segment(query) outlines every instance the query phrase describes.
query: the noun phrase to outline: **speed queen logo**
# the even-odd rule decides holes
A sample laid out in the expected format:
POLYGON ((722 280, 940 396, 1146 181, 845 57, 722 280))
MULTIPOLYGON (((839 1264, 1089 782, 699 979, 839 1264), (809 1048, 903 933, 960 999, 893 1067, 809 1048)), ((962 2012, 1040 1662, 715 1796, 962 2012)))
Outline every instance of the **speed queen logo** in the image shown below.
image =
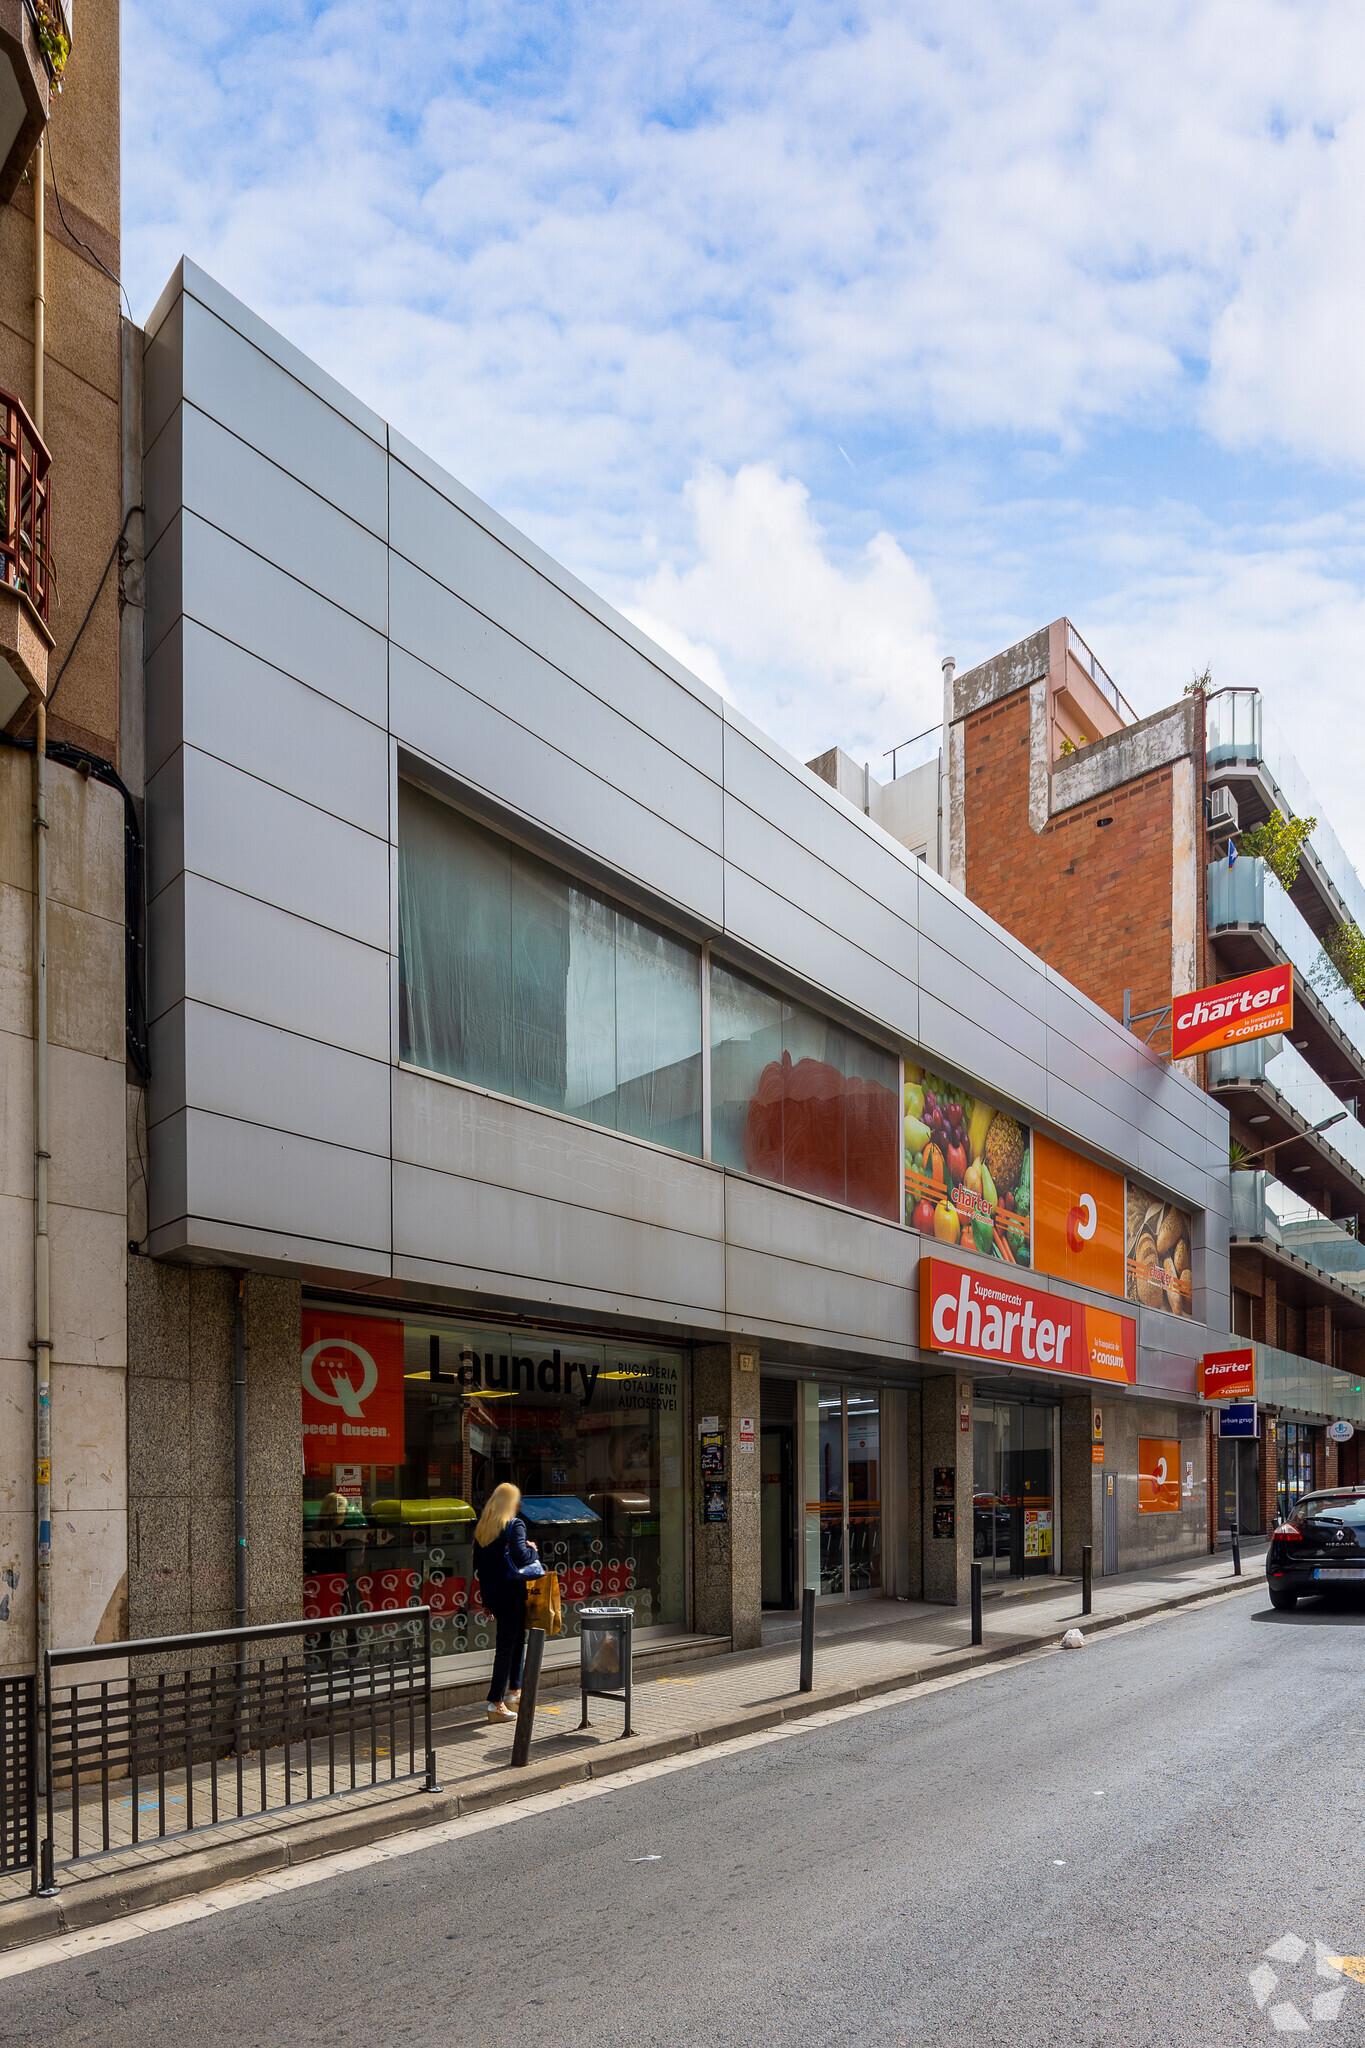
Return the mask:
POLYGON ((404 1458, 404 1371, 403 1324, 399 1321, 305 1310, 302 1320, 302 1427, 306 1470, 329 1470, 337 1462, 367 1465, 402 1465, 404 1458))
POLYGON ((1173 1060, 1293 1029, 1293 976, 1291 968, 1274 967, 1234 981, 1209 987, 1172 999, 1172 1055, 1173 1060))

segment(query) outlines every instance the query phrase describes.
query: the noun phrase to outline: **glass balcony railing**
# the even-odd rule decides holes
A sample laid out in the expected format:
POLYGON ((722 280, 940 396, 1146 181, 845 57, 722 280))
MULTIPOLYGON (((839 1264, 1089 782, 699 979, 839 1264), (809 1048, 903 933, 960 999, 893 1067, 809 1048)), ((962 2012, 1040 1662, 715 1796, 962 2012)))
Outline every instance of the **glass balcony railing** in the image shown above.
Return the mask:
POLYGON ((1259 1238, 1288 1252, 1331 1279, 1365 1296, 1365 1244, 1321 1213, 1269 1173, 1254 1169, 1231 1173, 1231 1233, 1234 1239, 1259 1238))
POLYGON ((1365 1425, 1365 1378, 1262 1344, 1255 1344, 1257 1400, 1268 1405, 1295 1410, 1312 1417, 1351 1420, 1359 1428, 1365 1425))
MULTIPOLYGON (((1237 1081, 1249 1086, 1268 1085, 1311 1127, 1341 1113, 1347 1107, 1294 1048, 1280 1039, 1263 1039, 1214 1051, 1208 1055, 1208 1082, 1211 1089, 1237 1081)), ((1348 1109, 1343 1120, 1320 1134, 1315 1142, 1336 1155, 1345 1168, 1365 1184, 1365 1129, 1348 1109)))
MULTIPOLYGON (((1243 857, 1230 868, 1223 862, 1210 863, 1207 872, 1207 917, 1210 936, 1230 925, 1262 925, 1305 983, 1313 976, 1323 959, 1321 944, 1299 911, 1261 858, 1243 857)), ((1365 1011, 1339 982, 1333 987, 1314 989, 1319 1005, 1336 1023, 1365 1063, 1365 1011)))
POLYGON ((1316 816, 1318 822, 1308 842, 1352 919, 1365 929, 1365 886, 1313 795, 1311 787, 1275 720, 1265 709, 1258 689, 1218 691, 1206 701, 1206 761, 1209 771, 1230 765, 1262 766, 1283 800, 1283 807, 1295 817, 1316 816))

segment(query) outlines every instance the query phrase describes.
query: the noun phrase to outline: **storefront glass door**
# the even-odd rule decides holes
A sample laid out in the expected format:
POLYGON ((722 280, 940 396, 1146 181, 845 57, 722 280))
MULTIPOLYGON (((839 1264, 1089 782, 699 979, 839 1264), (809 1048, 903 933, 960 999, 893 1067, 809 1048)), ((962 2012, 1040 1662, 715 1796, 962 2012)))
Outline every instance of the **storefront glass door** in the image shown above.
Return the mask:
POLYGON ((982 1561, 987 1578, 1017 1578, 1052 1573, 1055 1567, 1054 1409, 1051 1405, 977 1399, 973 1406, 974 1458, 974 1556, 982 1561))
POLYGON ((1280 1520, 1287 1519, 1299 1499, 1314 1488, 1314 1428, 1310 1425, 1283 1421, 1280 1425, 1277 1452, 1278 1510, 1280 1520))
POLYGON ((824 1597, 847 1598, 857 1594, 882 1590, 882 1479, 880 1394, 833 1384, 803 1386, 803 1477, 805 1488, 805 1583, 824 1597))

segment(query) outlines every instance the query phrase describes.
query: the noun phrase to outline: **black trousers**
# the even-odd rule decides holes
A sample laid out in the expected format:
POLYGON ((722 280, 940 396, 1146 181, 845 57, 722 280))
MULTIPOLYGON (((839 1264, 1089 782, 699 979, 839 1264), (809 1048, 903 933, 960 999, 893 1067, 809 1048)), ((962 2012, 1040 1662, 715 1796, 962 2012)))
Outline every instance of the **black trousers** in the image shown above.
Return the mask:
POLYGON ((514 1589, 510 1587, 495 1612, 496 1634, 494 1666, 487 1703, 494 1706, 502 1700, 507 1690, 520 1690, 525 1638, 526 1589, 524 1582, 518 1582, 514 1589))

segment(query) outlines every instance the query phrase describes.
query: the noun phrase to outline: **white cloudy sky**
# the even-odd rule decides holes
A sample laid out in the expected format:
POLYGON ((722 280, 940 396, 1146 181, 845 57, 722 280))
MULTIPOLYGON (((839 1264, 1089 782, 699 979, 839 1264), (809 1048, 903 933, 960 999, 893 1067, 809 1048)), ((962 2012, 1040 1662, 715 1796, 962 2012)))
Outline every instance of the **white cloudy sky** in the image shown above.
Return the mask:
POLYGON ((182 250, 195 258, 484 496, 665 641, 803 758, 835 740, 872 761, 936 717, 944 652, 969 665, 1064 611, 1075 620, 1140 712, 1158 709, 1208 664, 1217 684, 1260 684, 1349 850, 1365 866, 1361 668, 1365 634, 1365 13, 1356 0, 1054 0, 1054 4, 748 4, 623 7, 598 0, 271 0, 124 0, 125 276, 136 316, 145 317, 182 250))

